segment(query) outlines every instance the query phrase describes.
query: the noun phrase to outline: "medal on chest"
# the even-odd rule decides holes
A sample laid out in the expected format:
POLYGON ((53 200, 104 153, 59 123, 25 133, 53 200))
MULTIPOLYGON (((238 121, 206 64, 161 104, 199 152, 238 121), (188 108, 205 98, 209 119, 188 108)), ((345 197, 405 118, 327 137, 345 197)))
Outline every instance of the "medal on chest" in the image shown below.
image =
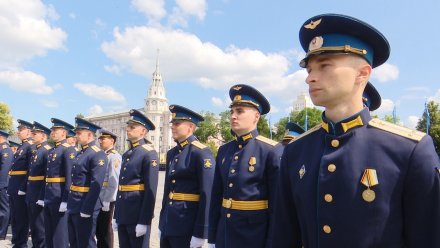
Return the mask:
POLYGON ((362 184, 367 187, 362 193, 362 197, 364 201, 368 202, 372 202, 376 199, 376 194, 371 188, 377 185, 378 185, 378 179, 377 174, 375 169, 365 169, 361 181, 362 184))

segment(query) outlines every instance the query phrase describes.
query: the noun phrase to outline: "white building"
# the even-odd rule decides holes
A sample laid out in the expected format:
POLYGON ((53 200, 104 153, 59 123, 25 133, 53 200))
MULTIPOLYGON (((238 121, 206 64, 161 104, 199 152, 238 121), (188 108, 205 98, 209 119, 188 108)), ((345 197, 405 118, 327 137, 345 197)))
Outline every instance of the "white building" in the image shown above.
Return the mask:
POLYGON ((300 111, 306 108, 306 107, 311 108, 315 107, 310 97, 310 96, 305 93, 300 93, 302 94, 298 95, 296 99, 293 103, 293 111, 300 111))

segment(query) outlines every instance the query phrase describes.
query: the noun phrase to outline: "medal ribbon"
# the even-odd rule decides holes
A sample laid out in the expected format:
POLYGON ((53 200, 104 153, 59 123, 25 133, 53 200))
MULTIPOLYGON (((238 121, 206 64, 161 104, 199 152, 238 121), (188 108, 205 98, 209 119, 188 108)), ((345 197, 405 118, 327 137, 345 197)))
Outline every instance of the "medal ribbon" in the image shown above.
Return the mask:
POLYGON ((377 176, 376 171, 375 169, 365 169, 365 170, 362 177, 361 182, 364 185, 369 188, 370 187, 372 187, 378 184, 378 180, 377 176))

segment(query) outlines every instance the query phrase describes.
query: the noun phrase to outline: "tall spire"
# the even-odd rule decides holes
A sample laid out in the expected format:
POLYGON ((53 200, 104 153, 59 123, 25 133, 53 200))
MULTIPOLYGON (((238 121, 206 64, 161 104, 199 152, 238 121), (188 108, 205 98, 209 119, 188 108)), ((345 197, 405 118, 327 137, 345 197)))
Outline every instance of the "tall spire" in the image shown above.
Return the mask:
POLYGON ((156 65, 156 69, 155 72, 159 74, 159 59, 158 61, 160 49, 157 49, 156 65))

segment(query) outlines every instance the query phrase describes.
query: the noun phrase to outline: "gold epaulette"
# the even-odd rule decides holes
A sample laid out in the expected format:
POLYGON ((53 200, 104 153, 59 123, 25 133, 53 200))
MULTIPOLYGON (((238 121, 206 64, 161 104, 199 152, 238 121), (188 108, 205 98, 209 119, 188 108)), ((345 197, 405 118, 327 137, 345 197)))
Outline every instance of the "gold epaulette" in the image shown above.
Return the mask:
POLYGON ((207 147, 207 146, 202 143, 199 141, 196 140, 191 143, 191 144, 200 149, 203 149, 207 147))
POLYGON ((318 130, 322 127, 322 124, 319 124, 317 125, 303 133, 295 138, 289 142, 289 144, 298 140, 303 137, 308 135, 318 130))
POLYGON ((419 142, 426 134, 422 132, 415 130, 414 130, 401 126, 388 122, 375 118, 367 123, 371 126, 391 133, 419 142))
POLYGON ((101 150, 101 149, 95 145, 91 146, 92 149, 96 152, 102 151, 101 150))
POLYGON ((142 146, 145 150, 150 151, 154 149, 150 146, 151 145, 146 144, 142 145, 142 146))
POLYGON ((272 146, 274 146, 278 144, 279 143, 275 141, 265 137, 261 135, 258 135, 256 138, 256 139, 261 141, 272 146))
POLYGON ((67 143, 66 143, 61 144, 65 147, 69 147, 71 146, 67 143))
POLYGON ((50 145, 46 145, 43 147, 47 150, 50 150, 52 147, 50 145))

